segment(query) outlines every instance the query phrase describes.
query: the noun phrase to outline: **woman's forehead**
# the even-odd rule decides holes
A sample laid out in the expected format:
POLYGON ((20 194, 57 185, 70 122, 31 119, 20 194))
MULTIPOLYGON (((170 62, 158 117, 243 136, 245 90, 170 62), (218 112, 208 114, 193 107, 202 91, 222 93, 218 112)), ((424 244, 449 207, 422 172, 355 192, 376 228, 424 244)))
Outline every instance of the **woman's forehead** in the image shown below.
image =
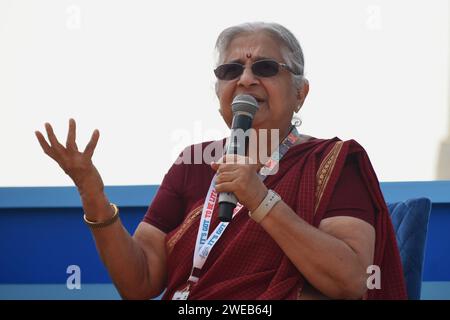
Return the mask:
POLYGON ((266 58, 270 58, 278 60, 282 60, 281 46, 277 41, 270 36, 264 33, 250 33, 252 34, 239 35, 232 40, 224 54, 224 61, 228 62, 233 61, 239 61, 243 62, 249 59, 254 61, 266 58))

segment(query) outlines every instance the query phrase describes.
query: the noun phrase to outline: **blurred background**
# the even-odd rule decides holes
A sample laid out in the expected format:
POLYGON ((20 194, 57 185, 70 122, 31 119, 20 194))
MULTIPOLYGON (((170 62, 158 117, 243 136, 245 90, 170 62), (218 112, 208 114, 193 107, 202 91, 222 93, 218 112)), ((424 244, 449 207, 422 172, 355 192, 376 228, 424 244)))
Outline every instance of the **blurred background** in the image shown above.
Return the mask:
POLYGON ((0 0, 0 299, 120 299, 97 253, 90 232, 81 218, 83 212, 76 188, 55 162, 43 153, 34 135, 35 130, 44 131, 44 122, 51 122, 60 141, 65 141, 69 118, 75 118, 78 126, 78 145, 83 149, 95 128, 102 134, 93 160, 103 177, 108 198, 120 207, 122 223, 132 234, 144 215, 164 175, 182 149, 189 144, 229 136, 229 131, 218 112, 218 103, 214 90, 214 47, 217 36, 226 27, 248 21, 268 21, 282 23, 297 36, 304 50, 306 76, 310 82, 310 93, 300 113, 303 122, 300 132, 322 138, 355 139, 366 148, 381 183, 381 188, 394 222, 405 273, 416 274, 415 282, 408 281, 408 292, 415 287, 413 299, 450 299, 450 103, 449 0, 253 0, 199 1, 168 0, 162 1, 126 0, 0 0), (401 220, 405 211, 413 223, 401 220))
POLYGON ((158 184, 178 153, 188 144, 228 136, 228 131, 218 112, 218 102, 214 92, 214 43, 220 31, 228 26, 248 21, 272 21, 286 25, 299 39, 304 49, 306 74, 311 86, 310 94, 300 114, 303 121, 300 131, 323 138, 355 139, 365 147, 381 181, 413 181, 450 179, 449 102, 449 0, 393 0, 238 1, 196 1, 168 0, 164 1, 72 0, 0 0, 0 186, 70 186, 71 182, 53 161, 43 154, 34 136, 34 130, 43 130, 44 121, 52 122, 58 136, 65 141, 69 117, 77 119, 79 147, 84 147, 95 127, 100 130, 101 136, 94 159, 107 185, 139 185, 158 184))

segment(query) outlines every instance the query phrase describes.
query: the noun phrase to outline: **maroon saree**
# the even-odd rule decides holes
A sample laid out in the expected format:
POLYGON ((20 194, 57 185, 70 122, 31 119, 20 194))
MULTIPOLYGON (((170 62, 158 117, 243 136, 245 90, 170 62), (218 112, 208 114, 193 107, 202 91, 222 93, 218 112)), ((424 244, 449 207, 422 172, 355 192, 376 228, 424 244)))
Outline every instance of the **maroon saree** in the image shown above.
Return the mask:
MULTIPOLYGON (((324 216, 347 158, 351 156, 357 160, 357 165, 375 208, 374 226, 376 230, 376 240, 374 262, 381 270, 381 289, 368 290, 365 299, 405 299, 406 293, 401 264, 395 236, 385 202, 376 176, 365 150, 353 140, 343 142, 336 138, 330 140, 314 139, 292 147, 282 159, 278 173, 265 179, 266 186, 276 191, 289 206, 304 220, 317 227, 324 216)), ((233 220, 210 254, 201 272, 199 281, 191 287, 189 299, 298 299, 305 282, 304 278, 270 236, 256 223, 249 219, 245 207, 233 220)), ((163 298, 170 299, 175 291, 185 286, 191 270, 193 253, 205 193, 192 207, 179 226, 167 234, 168 272, 167 289, 163 298)), ((214 213, 210 230, 214 230, 219 221, 214 213)))

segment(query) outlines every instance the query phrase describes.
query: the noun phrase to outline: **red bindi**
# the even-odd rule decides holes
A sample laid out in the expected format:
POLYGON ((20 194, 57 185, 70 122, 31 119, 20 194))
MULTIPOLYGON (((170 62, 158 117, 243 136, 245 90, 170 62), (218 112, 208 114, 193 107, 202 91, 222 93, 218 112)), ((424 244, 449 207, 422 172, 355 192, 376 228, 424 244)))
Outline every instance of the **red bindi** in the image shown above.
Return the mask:
POLYGON ((251 53, 248 53, 246 54, 246 58, 249 58, 247 59, 251 58, 252 54, 251 56, 251 53))

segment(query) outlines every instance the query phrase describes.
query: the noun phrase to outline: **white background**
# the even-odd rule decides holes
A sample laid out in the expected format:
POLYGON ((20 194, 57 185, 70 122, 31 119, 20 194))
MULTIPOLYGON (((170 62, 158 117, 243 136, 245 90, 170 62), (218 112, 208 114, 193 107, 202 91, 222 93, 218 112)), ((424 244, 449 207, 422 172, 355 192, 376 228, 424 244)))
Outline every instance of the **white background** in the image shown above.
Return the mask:
POLYGON ((94 129, 99 128, 101 135, 94 159, 106 185, 158 184, 175 156, 188 144, 229 134, 218 112, 218 103, 214 91, 214 44, 219 31, 231 25, 248 21, 273 21, 283 24, 296 34, 304 49, 306 74, 311 86, 310 94, 301 112, 303 132, 317 137, 355 139, 365 147, 381 181, 433 180, 435 176, 439 143, 447 134, 447 122, 449 13, 448 0, 361 0, 193 1, 126 1, 0 0, 0 186, 31 186, 72 185, 70 180, 53 161, 41 151, 33 133, 47 121, 52 123, 58 136, 65 140, 68 118, 75 117, 78 125, 78 145, 84 146, 94 129))

